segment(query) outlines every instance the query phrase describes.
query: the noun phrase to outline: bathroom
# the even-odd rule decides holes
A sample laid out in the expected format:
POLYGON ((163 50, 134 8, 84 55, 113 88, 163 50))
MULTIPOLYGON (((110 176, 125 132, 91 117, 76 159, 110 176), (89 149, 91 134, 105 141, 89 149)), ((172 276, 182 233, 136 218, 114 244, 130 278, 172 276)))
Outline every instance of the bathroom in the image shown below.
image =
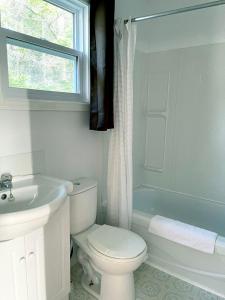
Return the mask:
MULTIPOLYGON (((225 1, 193 0, 115 0, 115 13, 113 13, 114 1, 93 0, 21 0, 0 1, 0 120, 1 136, 0 159, 0 174, 8 185, 12 174, 12 190, 8 186, 0 191, 0 300, 84 300, 89 299, 112 300, 183 300, 225 299, 225 223, 224 219, 225 141, 224 69, 223 65, 225 50, 225 1), (92 81, 89 58, 93 53, 88 40, 92 9, 96 3, 103 3, 108 10, 112 34, 108 36, 112 44, 114 19, 119 20, 117 30, 128 30, 131 38, 124 41, 130 60, 125 61, 133 72, 127 72, 129 83, 127 102, 133 100, 133 105, 126 107, 125 112, 133 121, 132 125, 125 118, 120 133, 116 133, 118 112, 114 106, 114 130, 109 123, 108 130, 90 127, 91 113, 95 113, 96 105, 93 101, 92 81), (72 55, 79 58, 84 56, 81 75, 83 99, 76 99, 65 93, 54 91, 55 82, 62 88, 60 80, 50 72, 50 94, 38 86, 40 78, 34 76, 32 88, 18 88, 18 83, 23 77, 7 54, 19 48, 46 54, 56 58, 56 64, 72 55), (68 18, 59 20, 58 29, 55 33, 63 35, 70 23, 69 15, 76 11, 80 12, 78 23, 80 39, 76 37, 75 46, 59 45, 45 35, 48 31, 44 26, 42 39, 34 34, 39 20, 32 10, 37 11, 35 5, 47 5, 48 9, 63 10, 68 18), (89 243, 94 242, 96 249, 105 240, 113 248, 117 242, 125 247, 118 257, 111 257, 110 266, 116 269, 103 276, 95 250, 90 264, 82 238, 87 228, 96 229, 100 236, 95 236, 95 229, 90 234, 89 243), (117 157, 123 154, 126 171, 121 175, 116 168, 117 157), (127 137, 125 151, 119 152, 119 135, 125 129, 127 137), (38 210, 34 200, 47 201, 57 193, 58 198, 38 210), (131 23, 130 18, 158 15, 166 15, 131 23), (32 195, 31 208, 24 208, 16 200, 26 201, 32 195), (24 226, 8 226, 20 218, 27 218, 24 226), (29 15, 23 28, 24 5, 29 5, 29 15), (31 222, 29 212, 34 216, 45 213, 35 224, 31 222), (119 200, 113 201, 117 195, 125 195, 119 200), (29 223, 33 233, 24 227, 29 223), (124 262, 117 268, 117 264, 120 259, 124 262), (82 227, 72 232, 71 227, 82 227), (134 263, 132 259, 137 256, 139 260, 134 263), (11 74, 17 77, 13 82, 11 74)), ((114 87, 114 103, 121 100, 118 86, 114 87)), ((112 95, 106 112, 112 116, 112 95)), ((71 82, 66 81, 78 75, 65 75, 66 88, 71 82)), ((114 74, 114 82, 120 76, 118 66, 114 74)), ((29 64, 25 73, 39 64, 36 60, 36 65, 29 64)), ((46 76, 40 84, 46 84, 46 76)), ((53 72, 59 67, 54 65, 53 72)))

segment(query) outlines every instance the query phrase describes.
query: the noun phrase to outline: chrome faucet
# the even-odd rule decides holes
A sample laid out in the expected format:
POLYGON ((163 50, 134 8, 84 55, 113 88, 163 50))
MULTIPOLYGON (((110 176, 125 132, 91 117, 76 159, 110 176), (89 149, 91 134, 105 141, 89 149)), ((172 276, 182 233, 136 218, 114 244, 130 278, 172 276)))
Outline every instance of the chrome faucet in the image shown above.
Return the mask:
POLYGON ((12 191, 11 190, 13 186, 12 181, 13 176, 9 173, 5 173, 1 175, 0 184, 0 191, 8 190, 12 191))

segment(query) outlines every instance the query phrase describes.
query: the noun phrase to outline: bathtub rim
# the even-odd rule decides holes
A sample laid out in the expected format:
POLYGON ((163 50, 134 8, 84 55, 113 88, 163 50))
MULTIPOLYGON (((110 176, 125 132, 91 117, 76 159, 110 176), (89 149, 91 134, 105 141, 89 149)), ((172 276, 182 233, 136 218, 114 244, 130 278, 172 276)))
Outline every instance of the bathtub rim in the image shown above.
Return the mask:
MULTIPOLYGON (((205 285, 195 281, 190 278, 192 277, 184 276, 183 276, 177 272, 170 269, 170 266, 181 269, 181 270, 186 271, 193 273, 194 270, 185 266, 175 265, 169 262, 166 262, 166 266, 163 261, 158 258, 156 260, 153 256, 154 261, 151 260, 151 250, 149 246, 148 251, 149 255, 147 260, 144 262, 148 265, 172 276, 188 283, 199 288, 211 293, 222 298, 223 299, 225 299, 225 295, 220 293, 212 288, 208 287, 205 285), (158 262, 161 261, 161 263, 158 262)), ((141 227, 149 233, 149 235, 151 234, 148 230, 148 228, 150 217, 153 217, 153 215, 145 213, 142 212, 136 209, 134 210, 133 211, 132 222, 132 226, 136 226, 141 227)), ((202 271, 201 273, 203 276, 206 275, 210 276, 210 273, 202 271)), ((225 278, 225 275, 220 275, 222 276, 218 276, 218 279, 222 279, 225 278)), ((169 241, 172 243, 182 246, 183 245, 173 242, 169 241)), ((195 270, 194 274, 195 273, 197 274, 199 270, 195 270)), ((198 253, 201 253, 201 251, 196 250, 194 250, 200 252, 198 253)), ((215 254, 209 254, 210 256, 212 255, 213 256, 215 254)), ((187 245, 182 247, 187 247, 188 249, 187 245)), ((161 238, 165 240, 167 239, 163 238, 161 238)), ((222 237, 224 240, 225 242, 225 239, 222 237)), ((195 249, 189 248, 193 250, 195 249)))
MULTIPOLYGON (((198 200, 203 202, 207 202, 212 204, 216 204, 216 205, 225 207, 225 202, 224 202, 216 200, 209 198, 196 195, 182 192, 176 191, 171 189, 163 188, 161 187, 148 184, 142 184, 138 185, 133 188, 133 192, 135 192, 139 190, 144 189, 154 191, 159 191, 173 193, 178 195, 185 196, 192 198, 196 198, 198 200)), ((225 201, 225 199, 223 200, 225 201)))
MULTIPOLYGON (((135 225, 143 226, 149 233, 149 226, 151 218, 153 218, 154 215, 146 213, 143 212, 136 209, 134 209, 133 212, 132 219, 132 223, 137 224, 135 225)), ((225 256, 225 237, 218 234, 216 241, 215 246, 214 254, 208 254, 211 255, 217 254, 225 256)), ((184 246, 193 250, 194 250, 193 248, 186 246, 184 246)), ((181 245, 180 243, 174 242, 176 244, 181 245)), ((201 252, 202 251, 196 250, 197 251, 201 252)), ((199 228, 201 227, 196 227, 199 228)))

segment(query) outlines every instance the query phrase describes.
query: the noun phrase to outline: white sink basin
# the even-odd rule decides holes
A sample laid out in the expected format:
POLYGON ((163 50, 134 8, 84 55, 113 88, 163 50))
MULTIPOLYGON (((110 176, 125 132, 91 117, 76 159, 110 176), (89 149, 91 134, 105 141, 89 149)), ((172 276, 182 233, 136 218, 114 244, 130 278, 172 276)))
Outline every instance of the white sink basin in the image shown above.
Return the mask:
POLYGON ((68 193, 71 193, 74 185, 70 182, 39 175, 34 176, 26 176, 19 179, 13 180, 13 186, 12 193, 15 199, 10 202, 9 192, 0 192, 0 241, 12 239, 23 235, 45 225, 53 213, 63 204, 67 197, 68 193))

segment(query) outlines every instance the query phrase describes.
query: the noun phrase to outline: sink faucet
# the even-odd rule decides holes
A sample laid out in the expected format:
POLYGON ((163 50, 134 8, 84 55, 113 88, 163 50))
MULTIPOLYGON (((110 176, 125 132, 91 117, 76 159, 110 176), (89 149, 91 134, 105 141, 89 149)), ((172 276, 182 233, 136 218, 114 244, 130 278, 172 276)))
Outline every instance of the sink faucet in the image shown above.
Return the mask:
POLYGON ((9 190, 11 190, 13 186, 12 184, 12 180, 13 176, 9 173, 5 173, 1 175, 0 184, 0 191, 9 190))

